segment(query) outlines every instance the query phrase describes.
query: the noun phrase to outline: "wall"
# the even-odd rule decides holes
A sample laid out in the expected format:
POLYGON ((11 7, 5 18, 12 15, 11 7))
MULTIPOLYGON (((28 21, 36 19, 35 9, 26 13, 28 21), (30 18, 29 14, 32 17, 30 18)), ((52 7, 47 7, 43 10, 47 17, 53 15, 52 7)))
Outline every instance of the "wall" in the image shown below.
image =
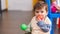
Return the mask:
POLYGON ((6 7, 5 3, 5 0, 1 0, 1 6, 2 10, 6 8, 5 5, 6 7))
POLYGON ((57 0, 57 5, 60 6, 60 0, 57 0))
POLYGON ((8 0, 8 10, 24 10, 24 11, 28 10, 32 10, 32 0, 8 0))

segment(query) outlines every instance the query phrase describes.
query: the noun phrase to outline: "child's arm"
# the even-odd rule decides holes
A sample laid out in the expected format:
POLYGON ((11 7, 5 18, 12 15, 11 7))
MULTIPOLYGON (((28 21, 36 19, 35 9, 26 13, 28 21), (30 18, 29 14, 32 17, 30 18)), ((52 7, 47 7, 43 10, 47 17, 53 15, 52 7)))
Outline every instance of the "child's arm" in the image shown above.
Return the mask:
POLYGON ((33 27, 35 26, 31 23, 33 23, 35 19, 35 16, 34 16, 29 24, 27 29, 24 31, 29 32, 31 32, 32 28, 33 27), (34 26, 31 26, 32 25, 34 26))
POLYGON ((29 23, 28 28, 24 31, 28 32, 31 32, 31 23, 29 23))

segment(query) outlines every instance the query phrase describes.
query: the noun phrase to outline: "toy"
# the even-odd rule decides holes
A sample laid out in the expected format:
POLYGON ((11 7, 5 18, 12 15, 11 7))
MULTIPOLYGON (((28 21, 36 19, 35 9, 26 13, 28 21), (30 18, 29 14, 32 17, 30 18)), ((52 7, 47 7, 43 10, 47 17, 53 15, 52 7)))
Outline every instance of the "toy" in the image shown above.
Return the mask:
POLYGON ((55 13, 57 9, 56 9, 55 5, 54 7, 53 5, 51 9, 52 13, 55 13))
POLYGON ((27 29, 27 25, 25 24, 21 24, 20 26, 21 30, 26 30, 27 29))
POLYGON ((43 18, 43 15, 38 15, 37 18, 39 20, 43 20, 44 16, 43 18))
POLYGON ((39 21, 37 24, 41 29, 43 32, 48 32, 50 28, 50 25, 49 24, 45 24, 43 21, 39 21))

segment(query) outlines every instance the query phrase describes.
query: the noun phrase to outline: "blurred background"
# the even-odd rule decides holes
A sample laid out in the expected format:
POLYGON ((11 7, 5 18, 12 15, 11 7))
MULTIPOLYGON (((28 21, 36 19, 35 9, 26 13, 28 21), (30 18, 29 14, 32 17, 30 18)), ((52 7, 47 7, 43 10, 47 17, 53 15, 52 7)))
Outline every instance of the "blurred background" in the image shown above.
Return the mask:
MULTIPOLYGON (((24 23, 28 24, 31 20, 34 15, 32 10, 33 10, 34 5, 39 1, 42 1, 40 0, 0 0, 0 34, 24 34, 24 30, 23 32, 19 27, 19 24, 20 26, 23 22, 24 23)), ((55 34, 59 34, 59 31, 57 30, 55 30, 55 34)), ((58 25, 59 21, 59 18, 56 23, 58 25)), ((59 1, 60 1, 60 0, 56 0, 59 1)), ((58 4, 60 4, 59 2, 58 4)), ((44 1, 45 0, 43 0, 43 1, 44 1)), ((57 26, 57 27, 58 27, 58 26, 57 26)))

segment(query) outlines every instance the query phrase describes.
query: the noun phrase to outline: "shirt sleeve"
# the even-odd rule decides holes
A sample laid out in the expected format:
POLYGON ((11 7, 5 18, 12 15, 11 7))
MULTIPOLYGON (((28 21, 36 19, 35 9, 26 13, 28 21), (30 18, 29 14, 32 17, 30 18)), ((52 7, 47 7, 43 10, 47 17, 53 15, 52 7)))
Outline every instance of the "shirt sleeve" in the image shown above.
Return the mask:
POLYGON ((52 23, 51 21, 47 16, 46 21, 47 25, 46 23, 47 27, 49 26, 49 28, 50 26, 49 31, 51 31, 52 25, 52 23))
POLYGON ((31 32, 32 28, 31 24, 32 26, 32 23, 33 19, 34 21, 34 16, 31 21, 28 25, 28 28, 24 31, 29 32, 31 32))
POLYGON ((27 32, 31 32, 31 22, 30 24, 29 22, 28 27, 25 31, 27 32))

